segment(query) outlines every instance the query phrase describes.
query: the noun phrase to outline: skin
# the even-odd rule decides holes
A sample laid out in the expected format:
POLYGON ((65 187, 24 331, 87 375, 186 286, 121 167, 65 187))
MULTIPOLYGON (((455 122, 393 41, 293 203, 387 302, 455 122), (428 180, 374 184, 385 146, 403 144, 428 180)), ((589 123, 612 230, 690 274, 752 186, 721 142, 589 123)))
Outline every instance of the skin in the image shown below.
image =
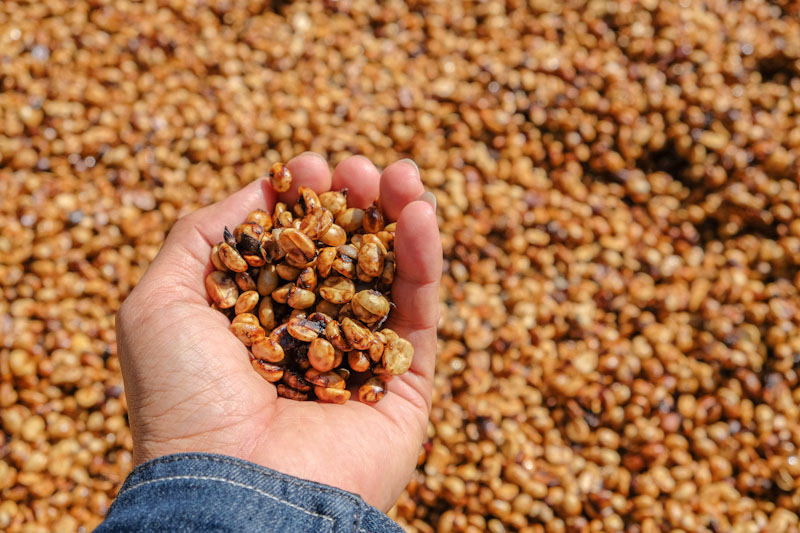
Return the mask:
POLYGON ((185 216, 174 225, 157 257, 120 309, 116 319, 119 353, 128 404, 136 465, 163 455, 184 452, 206 452, 238 457, 290 475, 330 485, 361 495, 366 502, 386 512, 394 503, 410 478, 427 428, 435 363, 439 284, 442 268, 442 250, 434 208, 424 201, 416 201, 424 191, 418 172, 410 162, 396 162, 381 173, 366 158, 355 156, 341 162, 332 175, 325 160, 317 154, 304 153, 287 163, 294 177, 291 190, 278 195, 265 179, 254 182, 225 200, 185 216), (277 398, 275 387, 257 375, 250 365, 248 351, 228 329, 228 319, 209 307, 203 278, 213 269, 208 262, 211 246, 221 240, 223 226, 234 227, 254 208, 271 210, 276 201, 295 202, 299 185, 307 185, 319 193, 333 188, 349 187, 357 207, 366 207, 380 191, 389 221, 397 221, 396 241, 397 273, 392 295, 396 306, 387 325, 414 344, 415 358, 409 373, 391 380, 386 397, 375 405, 359 403, 356 392, 344 406, 277 398))

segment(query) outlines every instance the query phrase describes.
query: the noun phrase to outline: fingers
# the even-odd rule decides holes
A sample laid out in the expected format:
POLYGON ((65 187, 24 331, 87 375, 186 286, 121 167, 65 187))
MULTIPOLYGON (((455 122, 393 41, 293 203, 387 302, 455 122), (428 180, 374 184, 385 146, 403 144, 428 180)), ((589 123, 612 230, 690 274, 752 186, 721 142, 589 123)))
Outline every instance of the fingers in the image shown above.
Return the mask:
POLYGON ((395 242, 395 249, 397 261, 397 272, 392 291, 393 300, 396 306, 392 313, 389 326, 414 345, 415 355, 411 370, 412 377, 406 379, 429 404, 435 363, 436 345, 436 331, 439 314, 439 282, 442 270, 442 249, 435 211, 432 205, 423 200, 409 203, 402 211, 398 220, 395 242))
POLYGON ((404 207, 421 196, 424 191, 417 166, 409 159, 403 159, 392 164, 385 169, 380 179, 380 192, 381 206, 389 221, 396 221, 404 207))
POLYGON ((327 161, 321 155, 311 152, 305 152, 290 160, 286 165, 292 174, 292 183, 289 190, 278 195, 279 201, 283 202, 290 206, 294 204, 299 196, 298 189, 301 185, 312 189, 317 193, 328 191, 331 187, 331 176, 327 161))
POLYGON ((224 200, 198 210, 178 220, 171 230, 164 244, 139 285, 139 292, 152 288, 164 304, 169 302, 170 298, 179 299, 205 301, 203 279, 208 266, 211 247, 222 240, 224 226, 232 229, 244 220, 249 212, 255 209, 271 209, 274 205, 276 197, 275 192, 266 180, 256 180, 224 200))
POLYGON ((347 198, 348 206, 352 207, 365 208, 372 204, 378 196, 379 190, 380 174, 376 167, 366 158, 360 155, 350 157, 341 162, 333 172, 332 190, 348 189, 347 198))
POLYGON ((278 196, 267 180, 259 180, 248 185, 224 200, 196 211, 182 218, 173 226, 164 245, 142 281, 145 288, 149 279, 157 280, 153 285, 158 287, 159 294, 165 294, 161 287, 169 285, 168 297, 205 301, 203 279, 209 266, 210 247, 222 240, 224 227, 233 228, 245 220, 248 213, 255 209, 265 209, 270 212, 278 199, 294 203, 297 197, 297 188, 302 185, 308 186, 319 192, 330 189, 330 172, 324 159, 319 155, 308 152, 291 159, 287 164, 293 175, 292 188, 278 196))

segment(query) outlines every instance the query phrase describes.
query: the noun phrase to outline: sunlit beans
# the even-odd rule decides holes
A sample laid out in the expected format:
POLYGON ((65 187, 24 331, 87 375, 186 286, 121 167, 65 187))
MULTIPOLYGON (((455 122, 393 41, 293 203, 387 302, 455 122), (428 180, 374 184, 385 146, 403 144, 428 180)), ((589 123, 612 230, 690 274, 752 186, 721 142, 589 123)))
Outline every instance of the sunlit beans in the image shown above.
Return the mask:
POLYGON ((284 358, 285 354, 283 349, 279 342, 274 337, 270 336, 256 340, 252 345, 252 352, 254 357, 272 363, 280 363, 284 358))
POLYGON ((205 282, 207 292, 212 301, 218 306, 223 309, 234 307, 239 295, 239 291, 233 278, 227 273, 218 271, 214 271, 207 276, 205 282))
POLYGON ((327 301, 334 304, 344 304, 350 301, 353 297, 355 293, 355 284, 350 280, 340 276, 332 276, 325 279, 322 283, 319 290, 320 296, 327 301))
POLYGON ((261 359, 254 359, 250 362, 255 371, 268 382, 273 383, 278 382, 283 377, 284 371, 282 367, 261 359))
MULTIPOLYGON (((278 397, 300 400, 314 399, 330 403, 344 403, 351 397, 346 385, 352 371, 366 379, 358 392, 359 402, 374 403, 385 395, 385 383, 409 364, 413 349, 389 329, 377 330, 389 316, 392 306, 388 297, 394 276, 394 224, 385 224, 384 215, 375 204, 364 210, 347 206, 345 191, 329 191, 318 195, 308 187, 300 186, 298 200, 292 207, 277 201, 272 213, 256 209, 231 231, 225 228, 222 242, 212 247, 210 261, 217 270, 206 277, 206 287, 215 308, 226 311, 233 320, 229 329, 251 352, 253 370, 267 381, 275 384, 278 397)), ((273 178, 282 180, 291 175, 284 166, 274 166, 273 178)))
POLYGON ((243 272, 250 268, 248 264, 237 250, 227 243, 223 243, 219 245, 218 253, 220 260, 228 270, 235 272, 243 272))
POLYGON ((381 400, 386 395, 386 385, 385 381, 378 377, 373 377, 368 379, 359 387, 358 393, 359 401, 367 403, 375 403, 381 400))
POLYGON ((259 295, 257 291, 250 290, 240 294, 235 304, 235 312, 237 315, 243 313, 249 313, 255 309, 259 301, 259 295))
POLYGON ((389 301, 380 292, 373 290, 365 290, 357 293, 353 296, 351 304, 354 315, 364 323, 371 324, 384 319, 388 314, 390 310, 389 301))
POLYGON ((289 190, 292 180, 292 175, 288 168, 282 163, 278 162, 273 164, 269 171, 269 179, 272 186, 277 192, 284 192, 289 190))
POLYGON ((399 375, 405 373, 410 367, 413 359, 414 349, 410 342, 405 339, 398 338, 389 342, 385 347, 383 354, 383 359, 382 364, 384 369, 394 375, 399 375))
POLYGON ((362 209, 350 207, 345 210, 335 217, 336 223, 343 228, 346 232, 351 233, 361 229, 364 216, 364 212, 362 209))

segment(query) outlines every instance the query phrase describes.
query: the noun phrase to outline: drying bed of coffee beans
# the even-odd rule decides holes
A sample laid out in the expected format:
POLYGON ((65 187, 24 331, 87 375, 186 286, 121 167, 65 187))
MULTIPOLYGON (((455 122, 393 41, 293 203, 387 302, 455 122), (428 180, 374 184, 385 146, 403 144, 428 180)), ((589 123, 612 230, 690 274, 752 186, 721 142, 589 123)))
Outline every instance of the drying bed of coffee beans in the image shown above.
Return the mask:
POLYGON ((418 162, 424 185, 436 195, 445 256, 437 373, 428 435, 409 486, 389 515, 410 531, 630 531, 797 531, 800 505, 800 329, 800 161, 800 3, 791 0, 446 2, 345 0, 309 2, 5 0, 0 5, 0 529, 11 532, 91 530, 102 518, 131 465, 131 445, 114 339, 114 313, 152 260, 174 220, 268 173, 271 164, 312 149, 334 164, 358 152, 382 167, 404 156, 418 162))

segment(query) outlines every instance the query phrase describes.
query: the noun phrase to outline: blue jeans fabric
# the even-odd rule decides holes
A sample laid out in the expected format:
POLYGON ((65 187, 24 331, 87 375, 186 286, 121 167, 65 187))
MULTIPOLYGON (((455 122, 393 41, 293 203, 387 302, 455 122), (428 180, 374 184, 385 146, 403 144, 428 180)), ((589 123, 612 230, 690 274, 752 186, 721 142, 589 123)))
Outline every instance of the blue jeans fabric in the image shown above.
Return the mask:
POLYGON ((136 467, 125 481, 105 520, 95 531, 100 533, 137 531, 158 532, 237 532, 402 533, 402 529, 381 512, 365 503, 359 496, 336 488, 286 475, 240 459, 214 454, 187 453, 160 457, 136 467))

